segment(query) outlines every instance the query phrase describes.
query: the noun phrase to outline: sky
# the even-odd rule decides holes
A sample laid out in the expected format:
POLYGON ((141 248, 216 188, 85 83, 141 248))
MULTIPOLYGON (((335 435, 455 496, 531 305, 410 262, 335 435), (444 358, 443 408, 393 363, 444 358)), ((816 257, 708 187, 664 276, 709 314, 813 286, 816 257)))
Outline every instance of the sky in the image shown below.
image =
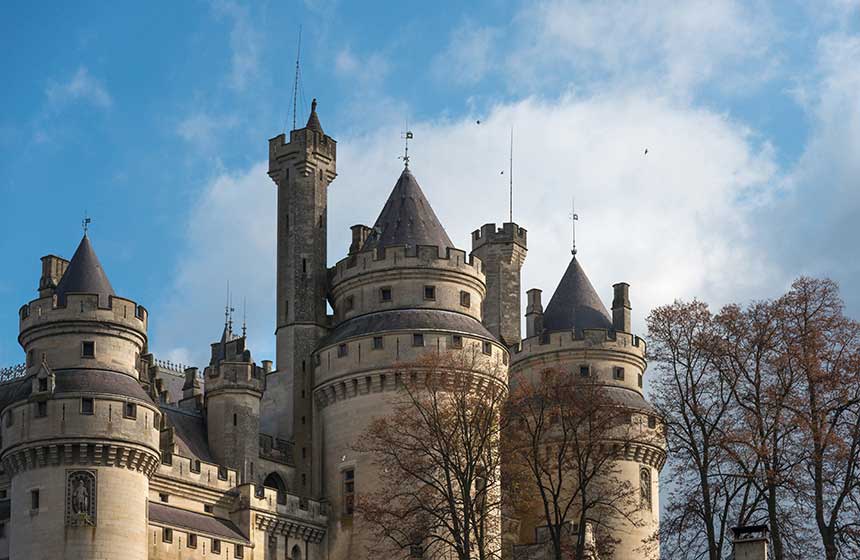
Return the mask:
POLYGON ((275 187, 266 174, 267 140, 291 127, 298 35, 301 27, 301 74, 296 121, 303 125, 314 97, 324 131, 338 141, 338 177, 329 188, 329 264, 345 256, 353 223, 373 224, 401 170, 402 131, 412 129, 411 168, 455 244, 469 251, 471 232, 485 223, 507 221, 510 133, 514 129, 514 221, 528 230, 529 250, 523 272, 523 288, 541 287, 546 303, 570 260, 570 200, 576 198, 578 257, 607 305, 615 282, 630 282, 635 328, 642 335, 648 310, 676 299, 700 298, 713 306, 779 296, 801 274, 839 281, 849 314, 860 319, 860 93, 860 0, 778 1, 515 1, 363 3, 329 0, 239 2, 190 0, 183 2, 5 3, 0 28, 0 193, 6 210, 0 226, 0 367, 24 361, 17 339, 17 308, 37 296, 41 255, 71 256, 80 240, 82 217, 91 216, 90 238, 116 291, 150 309, 149 345, 158 357, 201 367, 208 362, 208 345, 220 337, 228 281, 238 322, 246 315, 250 347, 258 361, 274 356, 275 187))

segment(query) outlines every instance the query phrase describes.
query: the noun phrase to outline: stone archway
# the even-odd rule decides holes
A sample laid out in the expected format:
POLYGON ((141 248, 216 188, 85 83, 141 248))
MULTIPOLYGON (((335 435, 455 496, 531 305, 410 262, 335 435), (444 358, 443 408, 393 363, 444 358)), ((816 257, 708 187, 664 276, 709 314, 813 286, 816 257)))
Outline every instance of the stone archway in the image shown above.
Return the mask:
POLYGON ((294 545, 291 552, 290 559, 293 560, 302 560, 302 554, 301 549, 298 545, 294 545))
POLYGON ((277 499, 278 503, 284 505, 287 501, 287 490, 283 478, 278 473, 272 472, 264 479, 263 484, 264 487, 272 488, 277 491, 277 499))

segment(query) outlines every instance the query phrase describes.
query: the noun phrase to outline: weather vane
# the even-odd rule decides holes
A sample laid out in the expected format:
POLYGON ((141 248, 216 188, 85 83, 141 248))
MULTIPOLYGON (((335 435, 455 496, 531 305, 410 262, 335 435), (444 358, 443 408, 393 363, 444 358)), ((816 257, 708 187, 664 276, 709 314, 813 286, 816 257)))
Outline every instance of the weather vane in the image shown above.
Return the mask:
POLYGON ((408 148, 409 140, 413 139, 413 133, 409 130, 405 130, 407 131, 401 133, 401 137, 405 142, 404 151, 404 155, 398 158, 404 161, 405 168, 409 168, 409 161, 408 148))
POLYGON ((575 199, 572 198, 572 203, 570 217, 571 222, 572 226, 572 245, 571 254, 575 256, 577 253, 575 241, 575 225, 578 220, 578 215, 575 211, 575 199))
POLYGON ((86 235, 87 237, 89 224, 93 221, 89 218, 87 213, 85 210, 85 215, 83 220, 82 221, 82 226, 84 234, 85 237, 86 235))

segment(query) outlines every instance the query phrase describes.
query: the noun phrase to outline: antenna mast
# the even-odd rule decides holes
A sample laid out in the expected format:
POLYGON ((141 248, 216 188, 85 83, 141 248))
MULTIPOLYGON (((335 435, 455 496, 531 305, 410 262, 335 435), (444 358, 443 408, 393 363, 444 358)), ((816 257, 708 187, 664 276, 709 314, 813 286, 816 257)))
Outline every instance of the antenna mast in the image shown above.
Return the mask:
POLYGON ((571 221, 572 225, 572 245, 571 253, 574 257, 577 253, 575 241, 575 225, 578 220, 578 215, 575 211, 575 200, 572 196, 572 204, 570 216, 571 221))
POLYGON ((509 176, 509 221, 513 224, 513 134, 514 136, 513 126, 511 127, 510 144, 509 176))
POLYGON ((294 82, 293 99, 292 124, 292 130, 296 130, 297 101, 299 81, 300 79, 300 62, 301 48, 302 28, 301 24, 299 28, 296 62, 294 82))

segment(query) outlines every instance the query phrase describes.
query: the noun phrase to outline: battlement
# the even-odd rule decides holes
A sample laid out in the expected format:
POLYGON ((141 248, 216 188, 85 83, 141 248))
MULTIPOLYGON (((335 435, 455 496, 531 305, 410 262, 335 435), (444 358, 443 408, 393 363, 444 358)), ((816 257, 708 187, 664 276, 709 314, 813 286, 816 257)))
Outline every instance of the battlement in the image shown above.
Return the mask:
POLYGON ((472 232, 472 250, 488 244, 515 244, 527 249, 527 230, 512 222, 502 223, 502 228, 497 228, 495 223, 486 223, 479 229, 472 232))
MULTIPOLYGON (((253 509, 289 517, 294 520, 301 520, 307 523, 319 526, 318 534, 307 533, 309 540, 321 539, 325 532, 325 526, 328 520, 329 507, 323 502, 303 498, 286 492, 280 500, 276 489, 263 486, 258 486, 252 483, 245 483, 237 487, 237 491, 240 497, 239 502, 247 505, 253 509)), ((258 518, 258 524, 264 521, 258 518)))
POLYGON ((145 335, 147 330, 148 312, 144 307, 131 300, 115 296, 109 296, 107 306, 101 308, 98 294, 80 294, 72 293, 66 295, 65 304, 60 303, 56 295, 33 300, 19 309, 19 322, 21 334, 29 329, 52 323, 89 321, 121 325, 145 335))
POLYGON ((530 355, 541 354, 548 351, 567 350, 574 350, 611 349, 615 351, 621 351, 633 354, 644 362, 646 351, 646 344, 645 340, 633 334, 602 329, 584 329, 582 335, 578 336, 574 331, 560 331, 545 333, 523 339, 520 344, 512 348, 512 361, 518 361, 530 355))
POLYGON ((210 489, 224 492, 234 489, 239 479, 239 474, 237 470, 215 464, 170 453, 162 453, 162 459, 156 472, 157 476, 193 482, 204 486, 210 489))
POLYGON ((335 266, 329 269, 330 283, 332 287, 363 274, 388 271, 394 269, 412 268, 435 269, 456 272, 467 275, 484 283, 484 276, 482 272, 480 259, 467 255, 466 251, 450 248, 442 249, 436 246, 404 246, 381 247, 351 255, 337 262, 335 266))
POLYGON ((323 169, 329 183, 336 177, 335 167, 336 155, 336 142, 333 138, 310 129, 304 128, 291 131, 288 143, 285 134, 281 134, 269 140, 269 175, 277 185, 284 169, 295 167, 300 175, 309 176, 313 170, 323 169))
POLYGON ((252 362, 243 362, 223 361, 216 365, 207 367, 204 374, 206 381, 206 394, 209 396, 220 390, 231 389, 239 389, 262 393, 265 389, 266 371, 252 362))

